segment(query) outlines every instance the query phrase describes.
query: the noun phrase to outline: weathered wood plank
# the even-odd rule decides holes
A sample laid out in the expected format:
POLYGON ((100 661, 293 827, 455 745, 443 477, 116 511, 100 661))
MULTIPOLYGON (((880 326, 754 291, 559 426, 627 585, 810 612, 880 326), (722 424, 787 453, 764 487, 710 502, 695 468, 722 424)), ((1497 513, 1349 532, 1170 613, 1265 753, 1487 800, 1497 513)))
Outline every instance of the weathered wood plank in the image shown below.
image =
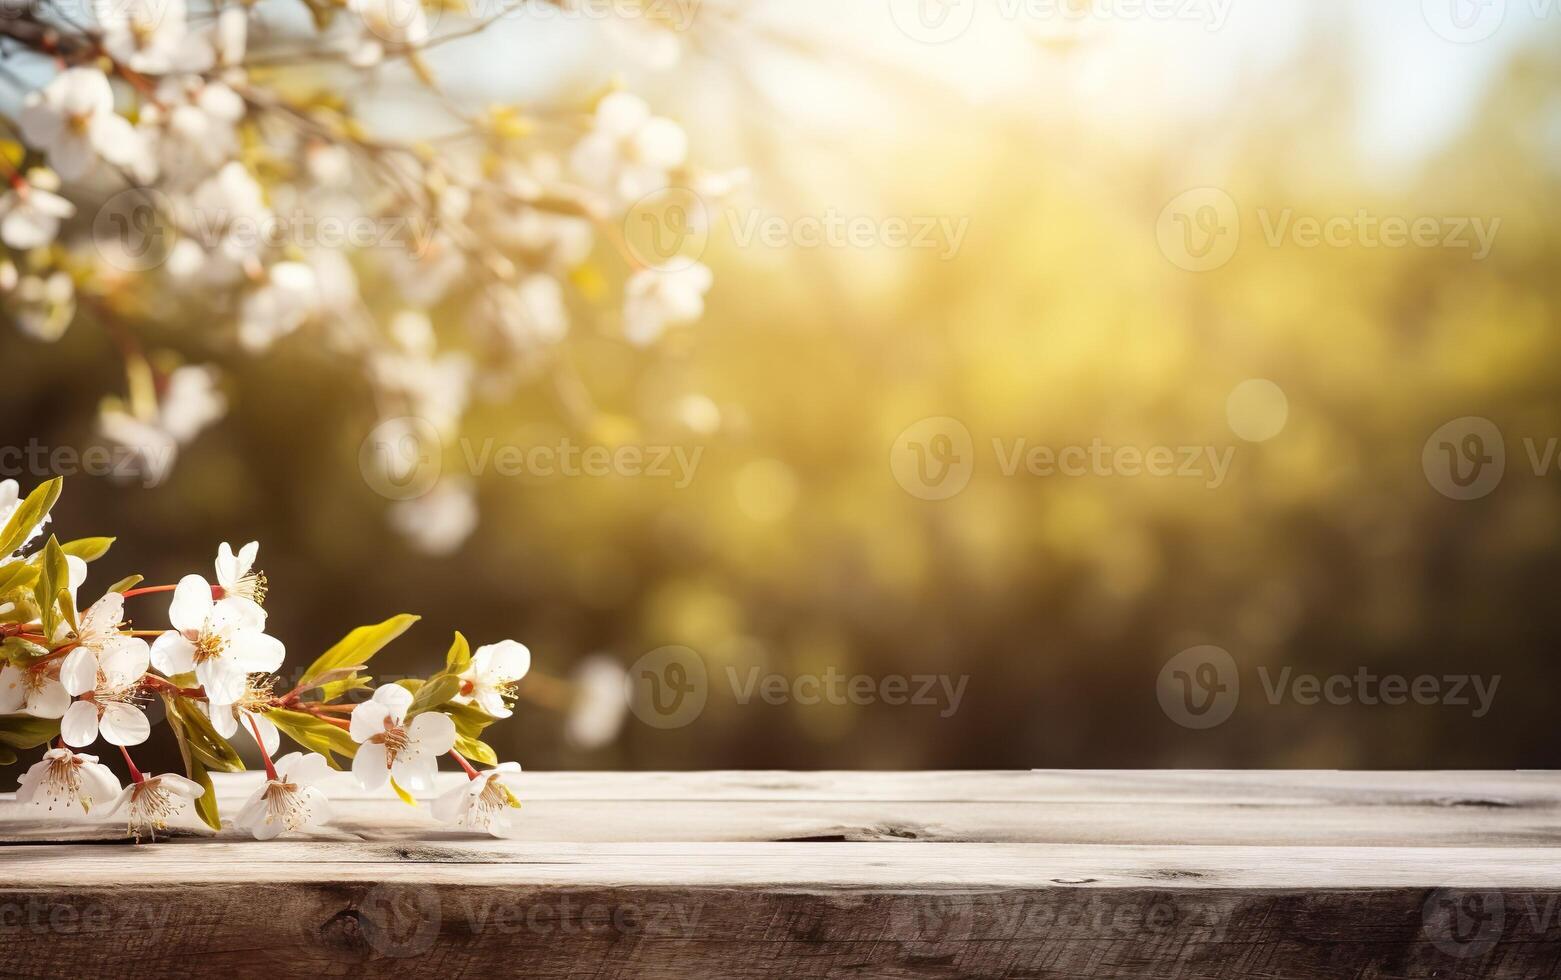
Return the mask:
MULTIPOLYGON (((183 837, 165 845, 37 842, 65 835, 0 799, 0 976, 183 976, 195 970, 250 975, 389 976, 806 977, 1549 977, 1561 974, 1561 779, 1550 773, 734 773, 534 774, 516 840, 493 840, 447 831, 393 799, 366 797, 348 782, 331 786, 339 823, 328 835, 257 843, 233 834, 183 837)), ((221 777, 217 790, 229 812, 259 777, 221 777)), ((72 825, 81 840, 114 840, 113 826, 72 825)))

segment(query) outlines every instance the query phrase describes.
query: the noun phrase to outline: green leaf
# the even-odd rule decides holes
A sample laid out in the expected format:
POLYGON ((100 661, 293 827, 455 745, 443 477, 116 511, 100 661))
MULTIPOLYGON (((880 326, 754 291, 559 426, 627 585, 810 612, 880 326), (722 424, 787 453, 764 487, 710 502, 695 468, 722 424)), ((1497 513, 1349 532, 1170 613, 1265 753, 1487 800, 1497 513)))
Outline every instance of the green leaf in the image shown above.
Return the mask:
POLYGON ((102 557, 110 548, 116 539, 111 537, 91 537, 78 539, 65 543, 61 547, 66 555, 77 557, 89 563, 102 557))
POLYGON ((144 576, 136 574, 125 577, 117 582, 109 588, 108 592, 117 592, 122 593, 128 591, 144 580, 144 576))
POLYGON ((27 749, 36 747, 47 743, 59 734, 59 720, 40 718, 28 715, 14 714, 0 716, 0 744, 16 749, 27 749))
POLYGON ((407 712, 408 718, 439 708, 460 692, 461 682, 455 675, 442 673, 435 676, 417 690, 407 712))
POLYGON ((331 753, 338 754, 350 759, 357 753, 358 745, 352 739, 348 731, 307 713, 275 708, 266 712, 266 717, 274 723, 280 731, 308 750, 321 753, 334 768, 342 769, 331 753))
POLYGON ((0 596, 15 590, 20 590, 29 588, 35 580, 38 570, 35 563, 17 561, 0 567, 0 596))
POLYGON ((17 508, 0 532, 0 557, 9 556, 21 548, 47 515, 60 496, 64 479, 57 477, 36 487, 17 508))
POLYGON ((53 636, 62 619, 75 629, 76 619, 74 604, 69 591, 69 567, 62 549, 54 536, 50 535, 43 550, 38 557, 39 574, 33 588, 34 596, 45 636, 53 636))
POLYGON ((205 792, 193 802, 197 813, 206 824, 214 830, 221 831, 221 822, 216 801, 215 791, 207 769, 192 747, 185 724, 185 719, 177 702, 185 699, 165 694, 160 694, 170 726, 176 737, 187 776, 204 788, 205 792))
POLYGON ((359 674, 354 672, 343 678, 322 683, 317 689, 322 701, 328 703, 334 702, 350 691, 371 687, 371 676, 359 674))
POLYGON ((18 756, 14 750, 4 745, 0 745, 0 766, 9 765, 17 761, 18 756))
POLYGON ((458 736, 454 748, 461 755, 469 760, 492 766, 498 764, 498 758, 496 752, 487 744, 477 739, 464 736, 458 736))
POLYGON ((480 736, 484 729, 498 720, 488 715, 472 704, 450 704, 443 709, 455 723, 458 735, 475 739, 480 736))
POLYGON ((391 787, 402 802, 414 807, 418 805, 417 800, 409 793, 397 784, 393 777, 390 781, 391 787))
POLYGON ((229 741, 216 732, 209 718, 192 699, 178 696, 174 701, 173 710, 177 712, 190 748, 207 767, 221 771, 236 772, 245 771, 245 765, 229 741))
POLYGON ((363 626, 353 630, 345 637, 322 655, 304 672, 301 683, 307 684, 325 673, 342 668, 366 665, 371 658, 385 646, 403 633, 421 617, 408 614, 400 614, 375 625, 363 626))
POLYGON ((460 674, 466 671, 471 665, 471 654, 468 642, 458 630, 454 635, 454 639, 447 653, 445 672, 452 674, 460 674))

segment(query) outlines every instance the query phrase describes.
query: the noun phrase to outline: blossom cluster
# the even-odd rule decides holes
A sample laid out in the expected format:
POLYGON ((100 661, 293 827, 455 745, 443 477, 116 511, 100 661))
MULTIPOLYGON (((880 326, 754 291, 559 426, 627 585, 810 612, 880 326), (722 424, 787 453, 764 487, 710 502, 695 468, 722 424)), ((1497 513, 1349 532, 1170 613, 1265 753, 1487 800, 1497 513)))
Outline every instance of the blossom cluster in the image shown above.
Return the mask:
MULTIPOLYGON (((639 348, 702 316, 712 276, 703 264, 643 258, 624 241, 623 224, 637 202, 678 185, 709 197, 731 187, 731 177, 694 168, 685 131, 631 92, 610 90, 572 104, 467 106, 452 99, 432 69, 427 49, 477 34, 492 18, 461 26, 455 11, 443 10, 437 33, 419 0, 306 2, 311 18, 278 19, 268 5, 207 0, 109 0, 92 4, 91 19, 61 0, 35 0, 0 17, 0 78, 22 102, 14 118, 0 114, 13 141, 0 143, 0 311, 26 335, 51 343, 80 320, 105 331, 125 362, 125 391, 105 398, 98 416, 102 436, 138 457, 142 479, 161 480, 183 447, 226 413, 227 401, 209 350, 258 357, 286 343, 358 368, 383 419, 424 418, 448 441, 456 433, 474 392, 498 398, 567 370, 561 346, 578 321, 639 348), (367 120, 389 99, 437 136, 402 140, 381 134, 367 120), (167 323, 202 323, 199 341, 167 337, 167 323), (408 80, 420 95, 382 95, 387 79, 408 80), (613 278, 621 278, 621 304, 609 302, 613 278), (181 350, 148 349, 153 340, 181 350)), ((471 486, 452 476, 424 496, 394 503, 389 522, 426 551, 448 551, 473 531, 477 513, 471 486)))
POLYGON ((151 838, 191 808, 213 830, 223 826, 209 773, 246 770, 232 739, 251 740, 264 763, 266 778, 229 821, 261 840, 318 827, 330 818, 330 805, 319 784, 330 769, 348 768, 364 790, 390 787, 406 802, 434 792, 438 760, 447 755, 470 778, 432 800, 433 816, 466 829, 500 833, 520 803, 516 794, 519 765, 501 762, 481 737, 486 726, 511 715, 517 684, 530 671, 530 651, 511 639, 472 649, 457 632, 440 671, 427 678, 377 684, 364 670, 371 658, 417 620, 406 614, 355 630, 312 662, 291 689, 276 689, 287 650, 268 630, 265 576, 255 568, 259 544, 219 545, 211 579, 192 572, 171 585, 143 585, 138 575, 116 582, 83 609, 78 601, 91 563, 108 551, 113 539, 85 538, 62 543, 45 530, 62 482, 56 478, 20 498, 11 480, 0 485, 0 762, 15 762, 17 751, 45 747, 43 758, 22 774, 16 799, 58 819, 122 815, 130 835, 151 838), (153 734, 146 708, 159 700, 184 762, 185 773, 142 773, 129 753, 153 734), (166 630, 131 629, 126 619, 127 602, 149 603, 168 595, 166 630), (117 748, 130 775, 127 786, 91 750, 100 743, 117 748), (276 757, 285 736, 302 749, 276 757))

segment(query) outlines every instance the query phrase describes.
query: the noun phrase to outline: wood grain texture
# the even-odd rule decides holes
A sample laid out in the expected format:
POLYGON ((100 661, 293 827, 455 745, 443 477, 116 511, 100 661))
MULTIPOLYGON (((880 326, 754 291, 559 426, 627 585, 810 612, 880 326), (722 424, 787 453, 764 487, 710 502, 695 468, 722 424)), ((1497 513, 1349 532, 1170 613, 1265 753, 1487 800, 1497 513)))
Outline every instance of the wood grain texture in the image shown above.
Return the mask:
MULTIPOLYGON (((985 773, 756 773, 531 774, 515 839, 479 838, 439 828, 422 810, 360 791, 347 778, 328 786, 338 818, 327 834, 263 843, 189 827, 166 845, 126 845, 112 823, 47 824, 0 796, 0 976, 182 976, 192 972, 325 976, 836 977, 1561 977, 1561 776, 1549 773, 1064 772, 985 773)), ((218 777, 218 799, 231 814, 259 775, 218 777)))

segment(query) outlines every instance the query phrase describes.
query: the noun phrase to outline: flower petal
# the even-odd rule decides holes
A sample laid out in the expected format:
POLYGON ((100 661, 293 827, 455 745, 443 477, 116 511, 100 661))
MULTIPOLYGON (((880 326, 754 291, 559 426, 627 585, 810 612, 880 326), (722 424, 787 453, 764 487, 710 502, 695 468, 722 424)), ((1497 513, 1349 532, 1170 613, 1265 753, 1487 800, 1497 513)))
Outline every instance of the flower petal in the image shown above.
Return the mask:
POLYGON ((398 754, 391 771, 398 784, 410 792, 421 793, 431 793, 434 788, 434 778, 437 772, 437 763, 435 757, 425 754, 398 754))
POLYGON ((457 735, 456 727, 449 715, 438 712, 426 712, 413 719, 408 728, 409 741, 415 743, 418 749, 434 757, 445 754, 453 748, 457 735))
POLYGON ((194 632, 202 629, 211 613, 213 605, 211 587, 203 577, 191 573, 182 578, 177 585, 170 605, 169 618, 174 628, 181 632, 194 632))
POLYGON ((284 774, 289 781, 302 786, 315 784, 325 779, 330 770, 329 763, 320 753, 309 753, 290 753, 275 763, 279 774, 284 774))
POLYGON ((84 810, 89 811, 93 807, 107 806, 121 790, 120 784, 110 769, 103 765, 91 761, 81 767, 82 779, 81 796, 84 810))
POLYGON ((104 705, 100 726, 102 737, 111 744, 126 746, 137 745, 146 741, 150 733, 150 723, 143 712, 129 704, 115 702, 104 705))
POLYGON ((253 721, 260 732, 262 745, 267 754, 274 756, 280 745, 280 735, 276 725, 262 714, 249 713, 245 713, 247 719, 253 721))
POLYGON ((230 706, 243 696, 248 675, 228 657, 220 657, 195 664, 196 677, 203 688, 210 703, 214 706, 230 706))
POLYGON ((145 674, 149 665, 149 648, 145 641, 137 637, 119 637, 107 642, 99 659, 100 668, 108 683, 117 688, 136 682, 145 674))
POLYGON ((156 638, 151 646, 150 655, 152 664, 163 674, 170 676, 191 672, 194 668, 195 645, 178 632, 168 631, 156 638))
POLYGON ((241 628, 229 633, 229 645, 224 657, 233 661, 247 673, 270 673, 280 668, 285 658, 285 648, 281 641, 255 629, 241 628))
POLYGON ((98 735, 98 713, 94 705, 87 702, 77 701, 68 708, 61 720, 61 736, 66 744, 73 747, 84 747, 93 743, 98 735))
POLYGON ((385 721, 390 715, 390 708, 376 700, 370 700, 356 705, 350 716, 349 735, 357 742, 365 742, 372 736, 383 733, 385 729, 385 721))
POLYGON ((405 715, 413 700, 413 695, 410 691, 398 684, 387 684, 378 688, 373 696, 373 701, 386 706, 395 720, 399 722, 405 715))
POLYGON ((204 796, 205 789, 199 784, 181 775, 168 773, 156 777, 164 789, 191 800, 204 796))
POLYGON ((61 683, 51 678, 45 678, 34 692, 26 700, 26 710, 37 717, 46 718, 59 718, 69 708, 70 697, 61 683))
POLYGON ((19 711, 27 697, 26 675, 23 669, 9 664, 0 667, 0 714, 11 714, 19 711))
POLYGON ((78 634, 86 639, 109 635, 115 630, 123 619, 124 600, 122 594, 110 591, 94 603, 80 618, 78 634))
POLYGON ((79 696, 94 690, 97 684, 99 667, 97 657, 90 649, 79 647, 67 655, 61 667, 60 679, 69 695, 79 696))
POLYGON ((431 809, 433 816, 441 822, 452 823, 461 819, 466 811, 469 797, 468 786, 463 784, 438 795, 432 802, 431 809))
POLYGON ((377 789, 386 783, 389 773, 386 762, 386 750, 382 745, 375 743, 367 743, 360 747, 353 760, 352 771, 362 787, 367 790, 377 789))

